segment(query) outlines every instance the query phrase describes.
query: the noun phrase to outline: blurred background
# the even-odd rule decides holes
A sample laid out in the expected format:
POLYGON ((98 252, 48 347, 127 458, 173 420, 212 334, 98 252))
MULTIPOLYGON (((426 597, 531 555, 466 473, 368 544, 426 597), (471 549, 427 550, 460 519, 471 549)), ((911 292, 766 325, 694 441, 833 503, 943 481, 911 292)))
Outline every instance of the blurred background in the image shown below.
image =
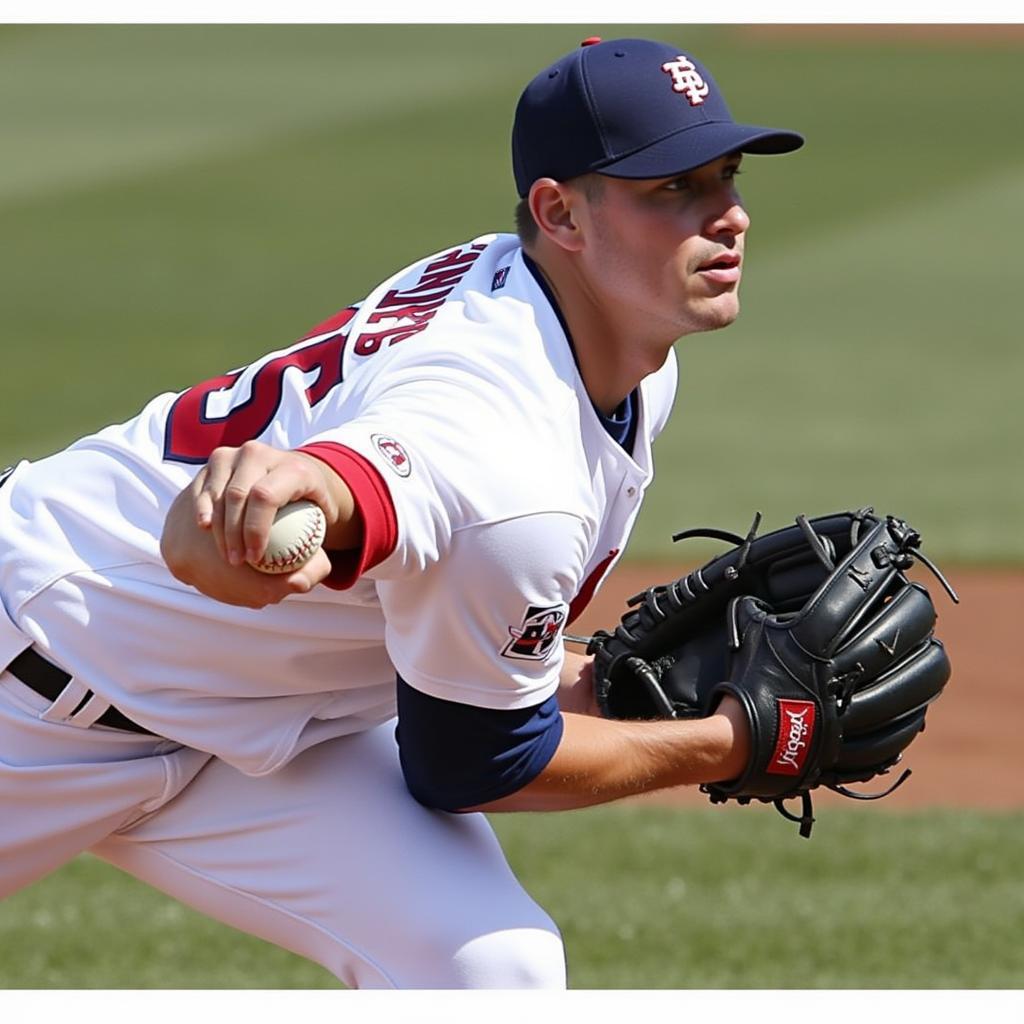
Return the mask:
POLYGON ((1024 497, 1018 389, 1023 378, 1018 240, 1024 232, 1024 133, 1020 129, 1024 35, 1016 26, 290 26, 15 26, 0 29, 0 294, 4 319, 4 398, 0 412, 0 460, 43 455, 87 431, 133 414, 152 393, 182 388, 289 342, 406 262, 474 234, 511 229, 514 201, 508 137, 515 100, 527 78, 588 35, 650 34, 691 48, 712 67, 739 119, 802 130, 809 143, 792 157, 748 159, 741 185, 752 219, 740 321, 726 332, 689 338, 678 347, 683 370, 679 407, 659 450, 661 473, 631 554, 660 556, 671 531, 702 522, 744 529, 756 507, 768 521, 869 502, 917 521, 935 554, 976 562, 1023 556, 1024 497), (769 460, 775 473, 751 473, 769 460))
MULTIPOLYGON (((1020 238, 1024 233, 1024 26, 720 26, 580 24, 576 25, 0 26, 0 464, 46 454, 99 427, 131 416, 153 395, 216 375, 291 341, 412 259, 481 233, 511 230, 515 198, 508 148, 517 94, 532 74, 588 36, 646 36, 675 42, 710 66, 738 119, 803 131, 808 145, 793 156, 747 159, 740 185, 752 218, 740 321, 728 330, 680 343, 681 387, 676 413, 656 451, 660 471, 628 555, 635 562, 668 564, 671 532, 699 524, 744 531, 757 508, 771 529, 794 517, 866 504, 910 518, 944 568, 1018 564, 1024 559, 1024 506, 1020 238)), ((772 812, 627 806, 567 815, 506 817, 495 822, 518 872, 564 927, 576 987, 1016 987, 1022 980, 1024 792, 1007 811, 860 812, 836 809, 806 845, 772 812), (769 954, 755 936, 788 912, 801 926, 769 954), (833 949, 859 935, 861 955, 837 964, 833 949), (910 899, 921 907, 911 919, 898 908, 910 899), (666 966, 664 948, 684 951, 666 966)), ((87 858, 0 905, 0 985, 7 987, 314 987, 334 984, 319 968, 209 922, 87 858)), ((1017 732, 1022 713, 1012 697, 989 712, 1017 732)), ((1019 575, 1002 573, 1014 601, 1024 597, 1019 575)))

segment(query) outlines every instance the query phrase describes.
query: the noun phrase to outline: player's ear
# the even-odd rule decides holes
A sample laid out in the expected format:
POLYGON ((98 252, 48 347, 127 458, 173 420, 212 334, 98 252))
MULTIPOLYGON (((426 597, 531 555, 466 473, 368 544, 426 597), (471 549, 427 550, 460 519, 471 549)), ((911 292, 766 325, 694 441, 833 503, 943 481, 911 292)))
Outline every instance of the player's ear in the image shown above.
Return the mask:
POLYGON ((557 246, 567 251, 579 251, 583 244, 582 234, 575 210, 576 192, 568 185, 551 178, 541 178, 534 182, 528 196, 529 208, 540 233, 547 237, 557 246))

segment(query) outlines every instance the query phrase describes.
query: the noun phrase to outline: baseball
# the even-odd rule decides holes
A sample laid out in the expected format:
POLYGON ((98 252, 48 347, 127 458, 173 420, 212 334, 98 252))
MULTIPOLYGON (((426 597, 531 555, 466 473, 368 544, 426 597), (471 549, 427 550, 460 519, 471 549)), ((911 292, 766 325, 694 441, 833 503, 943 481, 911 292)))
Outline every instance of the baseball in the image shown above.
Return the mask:
POLYGON ((260 562, 250 562, 253 568, 265 573, 280 574, 292 572, 305 564, 322 544, 326 531, 326 516, 319 506, 309 500, 299 500, 279 508, 272 525, 266 550, 260 562))

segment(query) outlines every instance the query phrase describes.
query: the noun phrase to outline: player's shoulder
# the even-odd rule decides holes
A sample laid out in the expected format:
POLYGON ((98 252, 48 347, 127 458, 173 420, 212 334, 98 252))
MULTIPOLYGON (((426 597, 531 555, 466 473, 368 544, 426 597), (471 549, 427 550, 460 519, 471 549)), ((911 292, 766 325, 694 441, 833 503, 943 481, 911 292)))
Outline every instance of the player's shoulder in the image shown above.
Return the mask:
POLYGON ((416 418, 422 427, 413 444, 424 447, 424 460, 431 468, 435 488, 448 495, 447 506, 462 510, 458 518, 463 524, 550 512, 574 512, 589 505, 590 475, 576 408, 560 401, 557 406, 545 404, 537 393, 458 385, 436 393, 445 398, 435 403, 427 424, 423 415, 416 418))
POLYGON ((364 359, 405 346, 404 342, 422 335, 436 336, 442 333, 436 329, 439 320, 452 319, 454 314, 467 316, 469 325, 482 325, 493 329, 486 307, 474 306, 470 311, 463 308, 467 300, 473 302, 503 289, 508 276, 507 268, 513 263, 520 248, 518 239, 514 235, 489 234, 450 246, 415 261, 382 282, 367 296, 351 329, 353 355, 364 359))
POLYGON ((491 234, 452 246, 415 262, 382 283, 367 297, 350 323, 345 358, 347 376, 390 383, 413 376, 456 379, 487 393, 498 389, 529 405, 532 398, 550 406, 553 390, 569 398, 558 381, 565 378, 565 346, 555 343, 560 331, 557 318, 523 262, 520 243, 515 235, 491 234))

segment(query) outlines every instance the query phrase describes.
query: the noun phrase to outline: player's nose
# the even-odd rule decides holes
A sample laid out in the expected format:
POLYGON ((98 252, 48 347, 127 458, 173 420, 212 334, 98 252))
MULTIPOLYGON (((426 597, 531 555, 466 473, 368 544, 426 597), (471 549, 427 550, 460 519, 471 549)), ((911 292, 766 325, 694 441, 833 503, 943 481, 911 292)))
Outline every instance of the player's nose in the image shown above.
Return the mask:
POLYGON ((737 194, 732 193, 722 205, 713 214, 708 225, 708 233, 712 236, 725 234, 735 236, 742 234, 748 230, 750 225, 750 218, 737 194))

